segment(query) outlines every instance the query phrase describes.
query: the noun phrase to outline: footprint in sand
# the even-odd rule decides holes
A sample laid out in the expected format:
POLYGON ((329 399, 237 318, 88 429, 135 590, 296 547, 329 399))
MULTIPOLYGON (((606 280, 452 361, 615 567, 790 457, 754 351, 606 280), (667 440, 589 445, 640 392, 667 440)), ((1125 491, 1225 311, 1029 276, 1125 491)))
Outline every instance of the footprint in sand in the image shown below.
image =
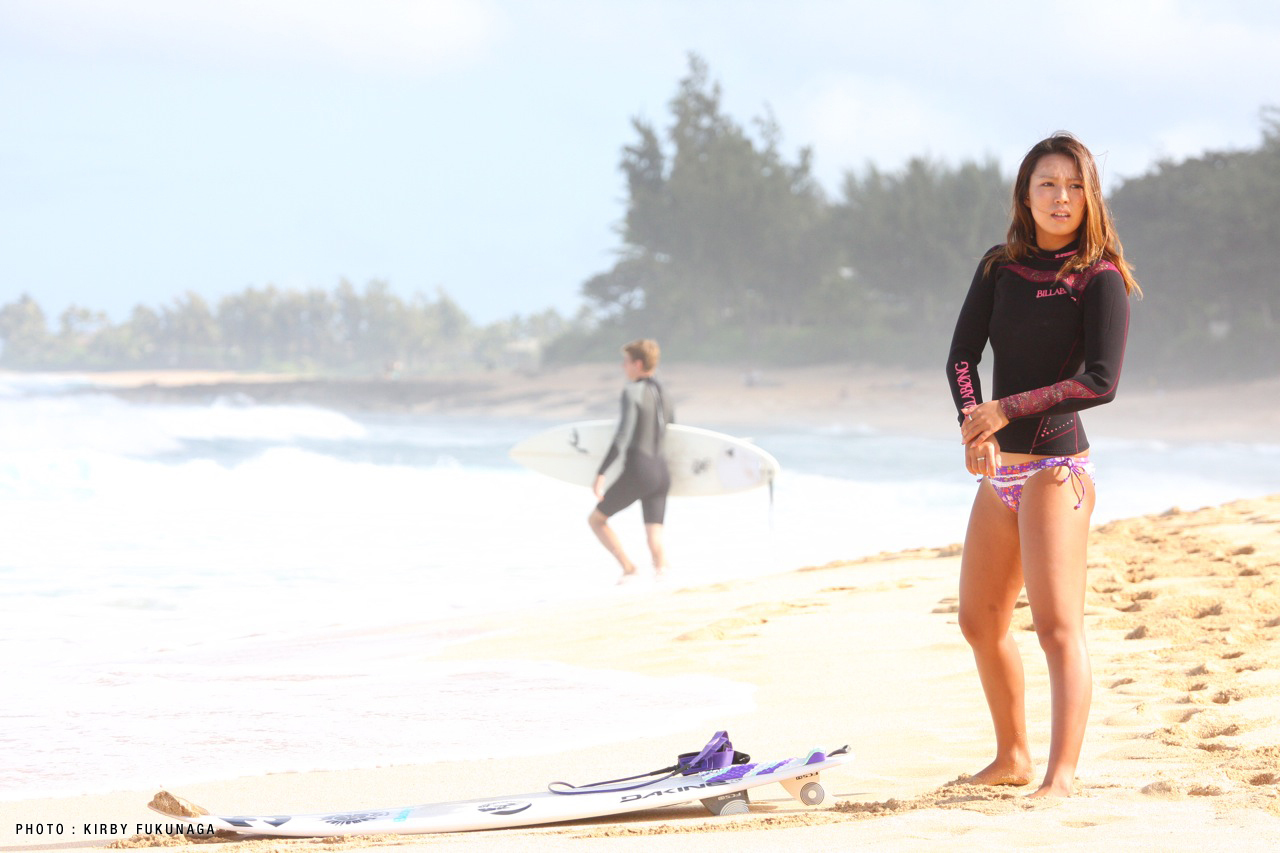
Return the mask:
POLYGON ((1107 689, 1120 696, 1133 697, 1133 701, 1144 701, 1149 702, 1166 700, 1169 691, 1165 688, 1146 680, 1140 681, 1131 677, 1122 677, 1108 684, 1107 689))
POLYGON ((1146 604, 1156 598, 1157 594, 1153 591, 1142 591, 1130 597, 1130 602, 1127 606, 1118 608, 1119 612, 1132 613, 1141 611, 1145 608, 1146 604))
POLYGON ((723 619, 702 628, 692 630, 677 636, 675 640, 685 642, 707 640, 741 639, 753 635, 752 632, 742 630, 744 629, 766 624, 769 620, 761 617, 749 618, 738 618, 723 619))
POLYGON ((1154 723, 1164 722, 1157 710, 1147 703, 1142 702, 1127 710, 1110 715, 1103 720, 1104 725, 1115 727, 1125 727, 1148 726, 1154 723))
POLYGON ((1161 780, 1147 785, 1140 789, 1142 794, 1163 799, 1181 799, 1184 795, 1181 789, 1176 783, 1166 780, 1161 780))
POLYGON ((1210 719, 1198 721, 1192 725, 1194 715, 1188 715, 1185 719, 1143 736, 1157 740, 1172 747, 1192 747, 1207 752, 1214 752, 1239 748, 1218 739, 1239 735, 1243 731, 1238 724, 1226 724, 1210 719))
POLYGON ((1190 796, 1214 797, 1223 795, 1227 792, 1221 787, 1214 784, 1203 784, 1194 786, 1188 789, 1187 794, 1190 796))
POLYGON ((1233 737, 1241 734, 1246 730, 1238 723, 1226 723, 1207 721, 1205 725, 1197 735, 1204 740, 1214 739, 1220 737, 1233 737))
POLYGON ((1182 708, 1178 709, 1170 709, 1163 712, 1164 719, 1168 722, 1183 724, 1191 721, 1195 716, 1205 712, 1205 709, 1201 708, 1187 709, 1182 708))
POLYGON ((1186 796, 1199 797, 1216 797, 1225 795, 1228 791, 1221 785, 1211 782, 1190 783, 1185 789, 1179 784, 1165 779, 1145 786, 1140 790, 1143 794, 1164 799, 1181 799, 1186 796))

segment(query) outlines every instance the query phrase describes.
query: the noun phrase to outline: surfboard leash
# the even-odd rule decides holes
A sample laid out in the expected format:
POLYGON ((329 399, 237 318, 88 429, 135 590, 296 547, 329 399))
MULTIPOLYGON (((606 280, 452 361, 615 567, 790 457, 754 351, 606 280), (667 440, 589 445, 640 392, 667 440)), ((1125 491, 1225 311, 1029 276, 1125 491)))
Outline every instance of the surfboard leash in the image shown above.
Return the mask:
POLYGON ((717 731, 700 752, 681 753, 674 765, 634 776, 602 781, 580 786, 576 786, 566 782, 553 782, 548 785, 549 792, 565 795, 620 792, 637 789, 679 775, 692 775, 747 763, 751 760, 748 754, 734 750, 726 731, 717 731), (615 784, 644 780, 632 785, 610 788, 600 787, 615 784))

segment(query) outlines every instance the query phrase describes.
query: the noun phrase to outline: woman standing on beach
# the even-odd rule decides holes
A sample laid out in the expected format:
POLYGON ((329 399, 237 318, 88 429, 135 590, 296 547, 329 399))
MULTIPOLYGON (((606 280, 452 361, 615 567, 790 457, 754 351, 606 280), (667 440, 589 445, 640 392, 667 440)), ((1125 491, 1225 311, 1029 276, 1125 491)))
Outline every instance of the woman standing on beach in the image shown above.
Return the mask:
POLYGON ((981 785, 1026 785, 1034 779, 1025 721, 1024 678, 1019 649, 1009 629, 1019 593, 1024 586, 1050 678, 1052 710, 1050 753, 1044 780, 1032 796, 1070 796, 1091 702, 1091 671, 1083 628, 1088 532, 1095 499, 1093 466, 1088 459, 1088 442, 1077 412, 1110 401, 1115 395, 1126 343, 1129 293, 1140 294, 1103 198, 1093 155, 1072 135, 1060 132, 1034 145, 1022 161, 1014 186, 1011 223, 1006 243, 989 250, 979 264, 957 321, 946 369, 959 416, 967 471, 983 478, 973 503, 961 561, 959 624, 972 649, 996 733, 996 759, 970 779, 981 785), (993 351, 993 399, 984 403, 977 367, 988 340, 993 351))

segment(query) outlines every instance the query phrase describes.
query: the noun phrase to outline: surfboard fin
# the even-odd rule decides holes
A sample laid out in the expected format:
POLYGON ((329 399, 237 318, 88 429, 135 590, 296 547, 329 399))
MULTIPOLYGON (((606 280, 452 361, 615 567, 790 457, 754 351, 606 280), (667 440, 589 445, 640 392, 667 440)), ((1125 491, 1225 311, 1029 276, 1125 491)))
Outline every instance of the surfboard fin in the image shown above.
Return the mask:
POLYGON ((744 814, 749 812, 749 800, 748 791, 744 791, 704 798, 700 802, 714 815, 723 815, 744 814))
POLYGON ((788 794, 803 805, 808 806, 819 806, 826 800, 826 791, 815 777, 819 775, 815 773, 810 777, 801 777, 782 781, 781 784, 788 794))

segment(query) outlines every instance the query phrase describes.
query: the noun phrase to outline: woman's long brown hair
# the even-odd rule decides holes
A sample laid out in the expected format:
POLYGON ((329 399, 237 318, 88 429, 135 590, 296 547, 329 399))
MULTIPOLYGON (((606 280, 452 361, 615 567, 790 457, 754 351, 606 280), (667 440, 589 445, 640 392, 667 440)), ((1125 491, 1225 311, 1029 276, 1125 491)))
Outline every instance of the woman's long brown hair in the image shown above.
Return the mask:
POLYGON ((1095 159, 1086 146, 1070 133, 1058 132, 1032 146, 1023 159, 1014 184, 1012 202, 1012 218, 1005 245, 988 259, 987 271, 998 262, 1019 262, 1029 257, 1037 247, 1035 224, 1028 201, 1031 176, 1040 159, 1051 154, 1065 155, 1074 161, 1082 177, 1085 191, 1085 207, 1084 220, 1077 235, 1079 243, 1077 251, 1064 265, 1059 275, 1083 270, 1100 260, 1110 261, 1122 275, 1127 293, 1142 295, 1142 291, 1132 273, 1132 266, 1127 262, 1109 210, 1103 197, 1095 159))

